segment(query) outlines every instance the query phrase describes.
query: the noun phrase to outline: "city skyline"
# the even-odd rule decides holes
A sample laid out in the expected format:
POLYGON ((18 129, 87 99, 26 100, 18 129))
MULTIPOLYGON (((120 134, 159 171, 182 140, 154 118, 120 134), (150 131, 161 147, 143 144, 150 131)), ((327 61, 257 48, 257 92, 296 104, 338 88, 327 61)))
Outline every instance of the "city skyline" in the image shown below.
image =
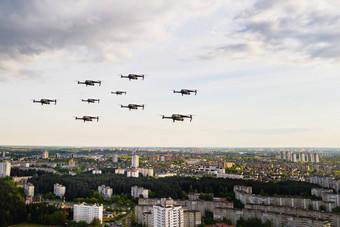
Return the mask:
POLYGON ((137 2, 103 1, 99 4, 90 1, 74 2, 56 2, 52 4, 42 1, 20 2, 22 1, 0 2, 1 34, 0 47, 0 88, 3 92, 0 98, 0 145, 10 145, 140 147, 340 147, 339 136, 340 109, 339 96, 339 45, 338 19, 340 3, 315 0, 269 2, 261 0, 251 1, 191 1, 149 1, 137 2), (174 113, 194 115, 192 121, 176 122, 162 120, 161 114, 168 116, 174 113), (86 87, 76 83, 87 79, 102 80, 102 87, 86 87), (131 103, 145 103, 145 110, 129 111, 119 107, 131 103), (32 103, 32 99, 41 98, 58 99, 57 105, 43 105, 32 103), (183 96, 171 92, 183 88, 198 89, 197 95, 183 96), (119 77, 131 73, 145 74, 145 80, 129 81, 119 77), (84 115, 100 116, 99 122, 74 121, 74 117, 84 115), (99 105, 82 103, 80 99, 101 98, 99 105), (110 93, 117 90, 128 91, 127 95, 117 96, 110 93))

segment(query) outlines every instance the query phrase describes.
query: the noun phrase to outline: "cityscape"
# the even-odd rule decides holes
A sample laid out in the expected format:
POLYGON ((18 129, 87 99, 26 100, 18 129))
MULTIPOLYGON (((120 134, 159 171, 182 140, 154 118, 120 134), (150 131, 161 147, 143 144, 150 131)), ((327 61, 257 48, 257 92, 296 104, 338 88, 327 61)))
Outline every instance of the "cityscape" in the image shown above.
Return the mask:
POLYGON ((36 223, 52 225, 68 225, 93 224, 112 226, 163 226, 165 222, 169 226, 238 226, 242 220, 246 226, 262 225, 267 226, 340 226, 340 160, 339 149, 335 148, 201 148, 138 148, 44 147, 22 147, 2 146, 1 150, 0 176, 6 181, 14 183, 25 205, 37 209, 41 209, 41 213, 29 213, 29 221, 40 220, 36 223), (43 206, 53 207, 53 212, 45 210, 43 206), (49 218, 41 219, 45 215, 49 218))
POLYGON ((340 1, 308 0, 243 0, 239 1, 223 0, 128 0, 74 0, 70 1, 50 0, 2 0, 0 4, 0 183, 0 227, 290 227, 340 227, 340 47, 340 1))

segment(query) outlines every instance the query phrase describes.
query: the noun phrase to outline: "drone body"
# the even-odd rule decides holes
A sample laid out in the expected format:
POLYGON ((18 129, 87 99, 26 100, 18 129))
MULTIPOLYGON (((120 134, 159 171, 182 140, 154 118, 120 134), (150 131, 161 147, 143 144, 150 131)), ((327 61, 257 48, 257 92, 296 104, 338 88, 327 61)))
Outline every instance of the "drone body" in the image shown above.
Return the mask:
POLYGON ((184 121, 185 118, 190 118, 190 123, 192 120, 192 115, 187 115, 177 114, 173 114, 169 117, 165 117, 167 116, 162 115, 162 119, 171 119, 174 121, 172 122, 179 121, 184 121))
POLYGON ((129 110, 133 109, 136 110, 140 107, 142 107, 143 111, 144 109, 144 104, 139 105, 137 104, 129 104, 126 106, 121 105, 121 108, 128 108, 129 110))
POLYGON ((84 116, 82 117, 75 117, 75 120, 83 120, 84 122, 89 121, 93 121, 93 119, 96 119, 98 123, 99 119, 99 116, 95 117, 89 116, 84 116))
POLYGON ((94 86, 96 83, 100 85, 98 86, 101 86, 101 81, 86 80, 84 82, 78 81, 78 84, 85 84, 87 86, 94 86))
POLYGON ((46 104, 48 105, 52 103, 50 102, 54 102, 56 106, 57 100, 55 99, 52 100, 48 99, 43 99, 36 101, 37 100, 33 100, 33 103, 41 103, 41 105, 46 104))
POLYGON ((195 93, 196 96, 197 94, 197 90, 182 89, 179 91, 173 90, 173 93, 181 93, 183 97, 183 95, 190 95, 191 93, 195 93))
POLYGON ((88 102, 88 104, 98 102, 99 104, 100 100, 101 99, 94 99, 90 98, 88 99, 84 99, 86 100, 82 99, 82 102, 88 102))
POLYGON ((125 91, 114 91, 116 92, 111 92, 111 94, 121 95, 124 94, 126 95, 127 92, 125 91))
POLYGON ((128 78, 130 82, 130 80, 138 80, 138 78, 142 78, 143 81, 144 79, 144 74, 139 75, 137 74, 128 74, 128 76, 125 76, 121 75, 121 78, 128 78))

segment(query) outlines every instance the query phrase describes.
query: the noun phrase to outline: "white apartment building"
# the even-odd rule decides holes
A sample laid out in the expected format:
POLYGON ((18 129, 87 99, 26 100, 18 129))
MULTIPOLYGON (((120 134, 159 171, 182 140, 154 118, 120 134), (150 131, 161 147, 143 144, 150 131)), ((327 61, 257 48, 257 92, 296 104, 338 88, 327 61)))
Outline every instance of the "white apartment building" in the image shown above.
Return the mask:
POLYGON ((133 155, 131 161, 131 166, 134 168, 138 168, 139 166, 139 156, 137 155, 133 155))
POLYGON ((148 177, 152 177, 154 174, 154 170, 151 168, 140 168, 139 170, 141 174, 145 177, 150 176, 148 177))
POLYGON ((115 170, 115 174, 125 174, 125 170, 120 168, 116 169, 115 170))
POLYGON ((48 151, 44 151, 42 155, 43 160, 44 159, 48 159, 49 158, 49 154, 48 151))
POLYGON ((102 174, 102 170, 94 169, 93 171, 92 169, 92 174, 102 174))
POLYGON ((87 205, 84 203, 81 204, 75 204, 74 207, 74 218, 73 220, 77 222, 82 221, 86 221, 89 225, 93 220, 94 218, 98 218, 102 224, 103 216, 103 205, 95 205, 97 204, 91 205, 87 205))
POLYGON ((174 206, 173 204, 173 200, 171 199, 162 198, 161 201, 161 205, 154 205, 152 210, 153 216, 153 227, 184 227, 184 219, 183 208, 180 206, 174 206))
POLYGON ((141 194, 142 196, 143 194, 143 198, 148 198, 148 189, 144 189, 143 187, 134 186, 132 187, 131 188, 131 196, 134 198, 139 198, 141 194))
POLYGON ((135 168, 131 169, 128 169, 127 172, 127 177, 134 177, 138 178, 139 176, 139 169, 133 169, 135 168))
POLYGON ((31 183, 26 183, 24 189, 25 195, 28 197, 33 197, 34 195, 34 185, 31 183))
POLYGON ((108 186, 102 185, 100 186, 98 186, 98 190, 99 194, 101 194, 104 200, 107 200, 111 198, 113 193, 113 189, 108 186))
POLYGON ((112 161, 113 163, 117 163, 118 161, 118 155, 117 154, 113 154, 112 161))
POLYGON ((10 176, 11 169, 11 165, 10 163, 6 161, 7 162, 1 162, 0 165, 0 177, 3 177, 10 176))
POLYGON ((70 168, 74 168, 76 165, 75 161, 72 159, 70 159, 69 162, 69 166, 70 168))
POLYGON ((61 198, 65 195, 66 187, 62 185, 57 183, 58 184, 54 184, 54 193, 56 196, 61 198))

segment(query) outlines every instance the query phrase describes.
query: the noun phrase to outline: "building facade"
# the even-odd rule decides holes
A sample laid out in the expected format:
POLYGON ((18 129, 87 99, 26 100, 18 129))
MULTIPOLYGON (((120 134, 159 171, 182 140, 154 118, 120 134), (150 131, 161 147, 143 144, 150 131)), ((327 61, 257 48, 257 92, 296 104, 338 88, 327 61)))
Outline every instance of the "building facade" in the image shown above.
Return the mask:
POLYGON ((153 216, 153 227, 184 227, 184 217, 183 210, 181 206, 174 206, 173 204, 173 200, 171 199, 162 198, 161 201, 161 205, 154 205, 152 210, 153 216))
POLYGON ((134 168, 138 168, 139 166, 139 156, 137 155, 133 155, 131 161, 131 166, 134 168))
POLYGON ((134 198, 139 198, 142 194, 143 198, 148 198, 148 189, 144 189, 143 187, 142 187, 135 186, 131 187, 131 196, 134 198))
POLYGON ((201 224, 201 212, 197 210, 184 210, 183 215, 184 213, 184 226, 187 227, 195 227, 201 224))
POLYGON ((112 161, 113 163, 117 163, 118 161, 118 155, 117 154, 113 154, 112 161))
POLYGON ((48 151, 43 151, 42 158, 44 159, 48 159, 49 158, 49 154, 48 151))
POLYGON ((0 165, 0 177, 3 177, 10 176, 11 168, 11 163, 10 163, 6 161, 7 162, 1 162, 0 165))
POLYGON ((108 186, 103 185, 99 185, 101 186, 98 186, 98 190, 99 194, 101 194, 104 200, 108 200, 112 197, 113 191, 113 189, 108 186))
POLYGON ((34 195, 34 185, 31 183, 26 183, 24 189, 24 190, 26 197, 33 197, 34 195))
POLYGON ((75 204, 74 207, 74 221, 78 222, 81 221, 86 221, 89 225, 93 220, 94 218, 98 218, 102 224, 103 216, 103 205, 95 205, 97 204, 91 205, 87 205, 84 203, 80 204, 75 204))
POLYGON ((69 166, 70 168, 74 168, 76 165, 75 161, 72 159, 70 159, 69 162, 69 166))
POLYGON ((66 190, 66 187, 62 185, 57 183, 58 184, 54 184, 54 194, 58 197, 62 198, 65 194, 66 190))

